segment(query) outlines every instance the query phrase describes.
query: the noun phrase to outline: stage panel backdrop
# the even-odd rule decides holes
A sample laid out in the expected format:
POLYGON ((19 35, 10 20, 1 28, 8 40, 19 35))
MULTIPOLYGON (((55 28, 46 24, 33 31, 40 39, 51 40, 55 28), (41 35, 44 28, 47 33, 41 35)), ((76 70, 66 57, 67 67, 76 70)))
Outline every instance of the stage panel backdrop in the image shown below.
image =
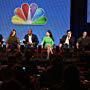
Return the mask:
POLYGON ((88 0, 87 3, 87 22, 90 23, 90 0, 88 0))
POLYGON ((57 46, 59 43, 59 41, 63 34, 64 35, 69 28, 70 30, 70 0, 0 0, 0 12, 1 10, 0 17, 0 35, 1 33, 4 37, 6 41, 10 33, 13 28, 16 29, 17 33, 17 35, 21 41, 22 41, 25 35, 30 28, 34 31, 32 32, 37 35, 39 40, 39 44, 41 44, 42 38, 44 37, 47 30, 51 30, 52 33, 54 37, 55 43, 57 46), (24 9, 24 16, 22 13, 22 9, 24 9), (31 10, 31 7, 34 7, 32 8, 37 10, 35 11, 36 10, 31 10), (26 5, 25 7, 25 3, 27 3, 26 5), (36 16, 35 14, 36 12, 36 16))

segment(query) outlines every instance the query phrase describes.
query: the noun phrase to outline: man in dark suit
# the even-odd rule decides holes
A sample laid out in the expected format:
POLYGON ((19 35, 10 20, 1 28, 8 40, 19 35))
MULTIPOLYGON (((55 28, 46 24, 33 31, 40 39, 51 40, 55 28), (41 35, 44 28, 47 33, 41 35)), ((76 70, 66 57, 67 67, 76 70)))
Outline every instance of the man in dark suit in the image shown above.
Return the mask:
POLYGON ((26 45, 24 46, 32 47, 36 48, 39 42, 37 36, 36 35, 32 33, 32 29, 30 29, 29 31, 28 29, 28 34, 25 35, 23 43, 26 45))
POLYGON ((61 52, 64 51, 63 54, 64 59, 67 60, 65 59, 73 56, 74 46, 74 38, 72 36, 72 32, 69 30, 68 30, 66 35, 63 36, 60 40, 60 42, 59 47, 61 52))
POLYGON ((67 35, 64 35, 60 40, 59 48, 73 48, 74 46, 74 38, 72 37, 72 33, 69 29, 67 32, 67 35))
POLYGON ((4 39, 2 35, 0 33, 0 46, 4 45, 3 44, 4 39))

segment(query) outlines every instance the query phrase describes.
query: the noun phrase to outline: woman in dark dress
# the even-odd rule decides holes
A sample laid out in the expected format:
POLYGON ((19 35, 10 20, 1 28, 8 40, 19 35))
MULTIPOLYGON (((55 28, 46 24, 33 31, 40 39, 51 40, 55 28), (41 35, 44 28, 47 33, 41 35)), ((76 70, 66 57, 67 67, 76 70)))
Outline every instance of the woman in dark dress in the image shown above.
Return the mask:
POLYGON ((12 49, 10 50, 14 49, 18 49, 20 52, 20 43, 19 39, 16 34, 16 30, 14 28, 11 32, 9 37, 8 38, 7 42, 6 43, 6 48, 8 49, 12 49))

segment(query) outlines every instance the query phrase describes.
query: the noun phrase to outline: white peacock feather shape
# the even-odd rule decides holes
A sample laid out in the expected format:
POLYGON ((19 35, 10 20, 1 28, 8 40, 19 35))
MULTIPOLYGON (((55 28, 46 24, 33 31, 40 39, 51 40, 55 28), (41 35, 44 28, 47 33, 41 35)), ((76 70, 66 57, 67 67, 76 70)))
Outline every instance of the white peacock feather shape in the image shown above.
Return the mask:
POLYGON ((27 3, 25 3, 21 5, 21 8, 16 8, 14 12, 15 14, 16 15, 12 17, 12 23, 15 24, 23 24, 36 25, 43 25, 47 23, 47 19, 44 15, 45 12, 44 9, 40 8, 38 8, 37 4, 33 3, 30 4, 30 5, 27 3))

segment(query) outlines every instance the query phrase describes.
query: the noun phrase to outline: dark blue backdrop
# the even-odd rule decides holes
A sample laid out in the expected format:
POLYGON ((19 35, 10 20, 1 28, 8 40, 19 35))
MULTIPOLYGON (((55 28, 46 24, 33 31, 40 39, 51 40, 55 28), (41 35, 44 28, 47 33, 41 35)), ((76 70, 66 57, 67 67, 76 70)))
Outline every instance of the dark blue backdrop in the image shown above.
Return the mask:
POLYGON ((49 28, 52 32, 55 40, 55 44, 57 45, 59 44, 59 40, 62 36, 63 35, 65 34, 68 29, 70 29, 70 0, 0 0, 0 12, 1 10, 0 15, 0 32, 4 37, 6 41, 12 29, 15 28, 17 31, 17 35, 21 41, 26 33, 27 33, 28 29, 32 28, 33 29, 33 33, 37 35, 39 40, 39 44, 40 44, 42 39, 45 34, 45 33, 49 28), (23 25, 16 25, 12 24, 11 19, 13 15, 14 17, 14 9, 18 7, 21 7, 22 2, 23 3, 27 3, 31 4, 32 3, 36 3, 37 5, 45 10, 45 15, 48 19, 48 21, 46 25, 39 26, 23 25))
POLYGON ((88 0, 87 3, 87 22, 89 22, 90 24, 90 0, 88 0))

